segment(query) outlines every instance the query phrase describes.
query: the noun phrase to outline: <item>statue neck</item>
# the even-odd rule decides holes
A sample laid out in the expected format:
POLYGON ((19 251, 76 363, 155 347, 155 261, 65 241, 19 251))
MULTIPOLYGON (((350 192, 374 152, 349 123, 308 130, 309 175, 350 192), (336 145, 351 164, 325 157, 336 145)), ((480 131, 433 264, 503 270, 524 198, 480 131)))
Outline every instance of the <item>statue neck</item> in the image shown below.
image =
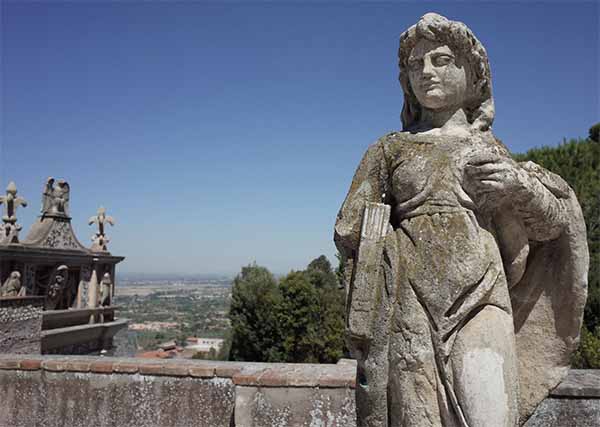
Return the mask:
POLYGON ((469 123, 463 108, 456 107, 451 109, 441 110, 432 110, 424 108, 423 107, 421 121, 421 127, 427 130, 438 128, 445 130, 449 130, 453 128, 468 130, 469 128, 469 123))

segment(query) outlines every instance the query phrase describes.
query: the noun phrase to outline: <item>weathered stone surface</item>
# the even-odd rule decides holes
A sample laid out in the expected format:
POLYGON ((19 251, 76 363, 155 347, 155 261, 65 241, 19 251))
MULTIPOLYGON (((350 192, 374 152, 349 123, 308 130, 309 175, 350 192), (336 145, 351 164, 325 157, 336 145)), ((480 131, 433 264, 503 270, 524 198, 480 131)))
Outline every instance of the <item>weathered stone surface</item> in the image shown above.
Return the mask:
POLYGON ((242 426, 277 427, 356 426, 353 386, 355 363, 348 361, 333 365, 247 363, 185 360, 154 360, 127 358, 64 356, 0 355, 0 427, 15 427, 41 425, 45 427, 122 426, 151 427, 238 427, 242 426), (249 386, 236 384, 236 377, 240 382, 256 384, 249 386), (228 375, 235 371, 233 378, 220 376, 218 372, 228 375), (280 386, 270 386, 266 384, 288 384, 280 386))
POLYGON ((317 426, 340 427, 352 427, 356 425, 355 416, 354 393, 349 389, 342 388, 336 389, 303 388, 285 387, 263 387, 237 386, 236 394, 235 427, 308 427, 317 426))
POLYGON ((0 299, 0 353, 35 354, 41 353, 41 336, 42 322, 43 298, 35 297, 9 297, 0 299))
POLYGON ((600 398, 600 370, 570 370, 565 380, 560 383, 550 394, 554 397, 575 397, 600 398))
POLYGON ((76 427, 87 427, 91 425, 102 427, 114 426, 161 427, 230 427, 234 404, 234 387, 231 381, 219 378, 207 380, 203 379, 130 375, 35 371, 0 371, 0 393, 3 397, 0 407, 0 426, 5 427, 30 427, 35 425, 53 427, 65 426, 76 427))
POLYGON ((547 398, 539 405, 529 420, 525 423, 524 427, 596 427, 600 425, 600 399, 569 399, 547 398))
POLYGON ((577 345, 587 291, 588 254, 583 216, 572 189, 559 177, 530 162, 516 163, 505 146, 490 132, 495 113, 486 50, 466 26, 430 12, 400 36, 400 81, 404 92, 403 131, 388 134, 369 147, 356 172, 337 219, 334 238, 345 264, 348 310, 348 344, 358 362, 356 395, 359 427, 415 426, 424 427, 514 427, 524 422, 537 406, 568 372, 570 354, 577 345))

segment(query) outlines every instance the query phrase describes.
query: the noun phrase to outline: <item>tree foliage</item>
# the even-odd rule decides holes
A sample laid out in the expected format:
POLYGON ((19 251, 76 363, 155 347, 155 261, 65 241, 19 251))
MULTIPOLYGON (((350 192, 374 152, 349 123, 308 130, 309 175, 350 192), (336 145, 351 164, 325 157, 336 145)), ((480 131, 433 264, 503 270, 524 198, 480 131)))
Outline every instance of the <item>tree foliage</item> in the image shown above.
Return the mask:
POLYGON ((582 208, 587 230, 587 238, 590 255, 590 267, 588 275, 588 298, 585 308, 581 344, 580 349, 574 360, 577 367, 600 366, 600 340, 600 171, 600 145, 597 141, 600 123, 590 129, 590 138, 565 141, 557 147, 548 147, 536 148, 515 156, 518 161, 530 160, 559 175, 568 182, 575 192, 582 208))
POLYGON ((254 264, 242 268, 241 272, 234 280, 232 291, 232 301, 229 315, 232 329, 232 339, 229 358, 232 360, 253 361, 278 361, 281 344, 281 338, 279 332, 277 314, 272 308, 279 306, 281 297, 274 276, 265 268, 254 264))
POLYGON ((336 274, 325 256, 320 256, 311 262, 304 271, 292 271, 277 283, 266 268, 254 265, 244 267, 234 282, 230 318, 232 326, 230 360, 238 360, 279 362, 334 363, 344 355, 344 295, 339 286, 336 274))
POLYGON ((600 140, 600 122, 592 126, 589 131, 589 139, 599 144, 600 140))

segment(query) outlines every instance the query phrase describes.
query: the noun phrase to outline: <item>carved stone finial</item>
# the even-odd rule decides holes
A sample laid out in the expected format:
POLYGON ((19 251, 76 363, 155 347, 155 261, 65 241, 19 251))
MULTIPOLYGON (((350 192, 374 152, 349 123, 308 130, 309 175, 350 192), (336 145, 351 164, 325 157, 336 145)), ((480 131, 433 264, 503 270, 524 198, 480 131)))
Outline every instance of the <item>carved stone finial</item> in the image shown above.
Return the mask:
POLYGON ((24 207, 28 206, 26 200, 17 196, 18 191, 15 183, 11 181, 7 187, 5 196, 0 196, 0 205, 4 204, 4 213, 2 217, 3 224, 0 225, 0 244, 18 243, 18 233, 21 229, 21 226, 17 224, 16 209, 21 206, 24 207))
POLYGON ((99 252, 103 252, 107 251, 107 245, 110 240, 106 235, 105 232, 104 224, 107 223, 114 227, 115 223, 115 218, 106 215, 106 209, 101 206, 98 211, 96 216, 90 217, 89 221, 89 225, 96 224, 98 225, 98 231, 92 238, 92 245, 91 250, 99 252))
POLYGON ((68 217, 68 212, 70 192, 70 186, 64 179, 56 180, 52 177, 49 177, 46 182, 42 198, 42 205, 41 212, 42 216, 61 216, 68 217))

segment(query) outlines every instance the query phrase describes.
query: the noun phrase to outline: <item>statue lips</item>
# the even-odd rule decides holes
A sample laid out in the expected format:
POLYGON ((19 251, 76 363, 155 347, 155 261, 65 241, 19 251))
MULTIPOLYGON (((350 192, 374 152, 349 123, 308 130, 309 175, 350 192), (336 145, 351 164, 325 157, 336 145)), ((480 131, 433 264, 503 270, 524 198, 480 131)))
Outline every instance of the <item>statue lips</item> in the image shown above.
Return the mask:
POLYGON ((442 86, 441 85, 440 81, 436 80, 426 80, 421 83, 421 86, 422 90, 427 91, 431 90, 432 89, 439 88, 442 86))

